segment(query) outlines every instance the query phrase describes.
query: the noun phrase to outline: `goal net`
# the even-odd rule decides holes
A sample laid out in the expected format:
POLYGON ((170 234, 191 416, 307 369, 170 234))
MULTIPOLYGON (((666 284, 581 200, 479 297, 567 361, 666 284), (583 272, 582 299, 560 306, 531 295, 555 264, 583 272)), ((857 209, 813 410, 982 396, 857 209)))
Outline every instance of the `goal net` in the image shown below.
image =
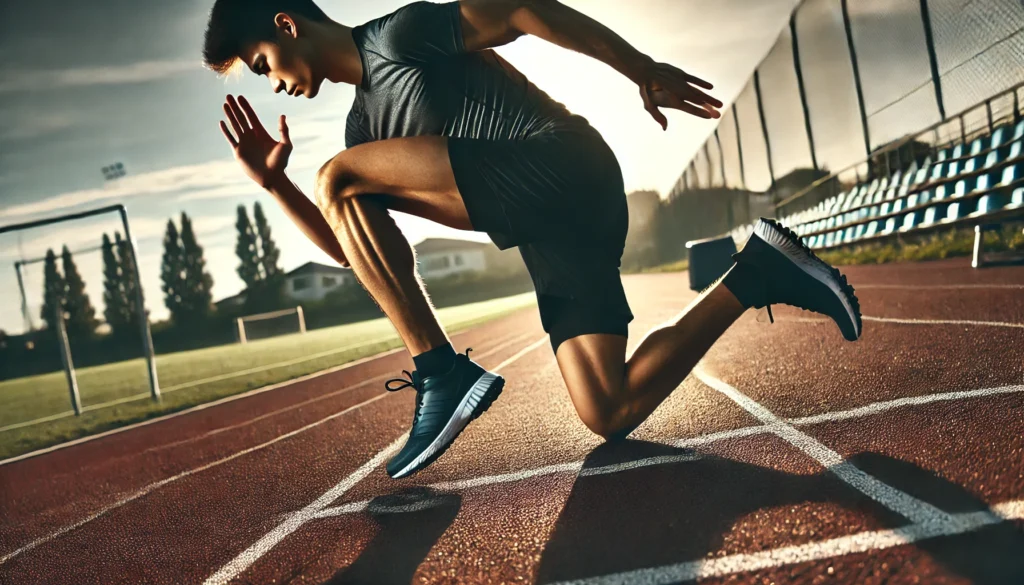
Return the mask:
POLYGON ((0 227, 0 255, 7 267, 0 275, 0 360, 7 365, 0 377, 0 385, 12 398, 30 390, 33 398, 16 406, 0 401, 0 429, 7 426, 101 406, 141 393, 160 398, 151 336, 139 272, 138 252, 123 205, 113 205, 101 208, 0 227))
POLYGON ((238 341, 243 344, 254 340, 296 333, 305 333, 306 329, 303 311, 301 305, 293 308, 265 313, 244 316, 237 319, 237 327, 238 341))

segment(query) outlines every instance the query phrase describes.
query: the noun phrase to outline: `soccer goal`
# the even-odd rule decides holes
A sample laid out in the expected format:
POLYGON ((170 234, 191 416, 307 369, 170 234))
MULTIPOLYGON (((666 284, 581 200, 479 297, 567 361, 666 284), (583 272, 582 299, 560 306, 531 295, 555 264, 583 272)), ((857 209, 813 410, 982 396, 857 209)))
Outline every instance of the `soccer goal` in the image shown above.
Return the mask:
POLYGON ((305 333, 306 329, 303 310, 301 305, 293 308, 241 317, 237 319, 238 340, 242 345, 254 340, 295 333, 305 333))
MULTIPOLYGON (((118 244, 124 247, 123 253, 131 260, 124 265, 131 267, 125 275, 125 287, 130 290, 129 314, 134 314, 134 319, 138 324, 146 365, 151 396, 153 400, 160 400, 160 389, 157 374, 151 333, 137 261, 137 245, 132 235, 126 209, 121 203, 86 211, 56 216, 18 224, 0 226, 0 235, 16 233, 103 215, 117 213, 126 239, 118 244)), ((56 307, 53 312, 32 304, 26 291, 27 277, 26 271, 42 264, 44 258, 23 258, 15 262, 15 269, 22 316, 26 336, 38 330, 34 317, 45 319, 44 315, 54 315, 52 322, 56 327, 55 334, 58 342, 71 396, 71 402, 76 415, 81 413, 81 405, 78 396, 75 369, 68 343, 69 332, 65 329, 65 312, 56 307)), ((104 246, 75 249, 72 254, 83 254, 102 251, 104 246)), ((41 283, 32 281, 31 289, 34 293, 41 283)), ((74 228, 60 234, 73 233, 78 228, 74 228)), ((56 235, 54 241, 59 241, 62 236, 56 235)))

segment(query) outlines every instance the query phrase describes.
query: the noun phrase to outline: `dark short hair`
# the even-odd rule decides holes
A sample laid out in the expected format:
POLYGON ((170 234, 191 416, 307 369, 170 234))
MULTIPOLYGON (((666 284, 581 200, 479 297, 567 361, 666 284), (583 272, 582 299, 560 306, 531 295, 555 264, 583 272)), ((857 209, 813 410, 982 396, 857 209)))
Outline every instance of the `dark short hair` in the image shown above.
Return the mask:
POLYGON ((282 12, 294 16, 301 16, 314 21, 326 21, 329 17, 311 0, 216 0, 211 10, 205 37, 203 56, 206 66, 220 74, 226 74, 238 65, 242 47, 248 44, 261 41, 273 41, 275 37, 274 15, 282 12))

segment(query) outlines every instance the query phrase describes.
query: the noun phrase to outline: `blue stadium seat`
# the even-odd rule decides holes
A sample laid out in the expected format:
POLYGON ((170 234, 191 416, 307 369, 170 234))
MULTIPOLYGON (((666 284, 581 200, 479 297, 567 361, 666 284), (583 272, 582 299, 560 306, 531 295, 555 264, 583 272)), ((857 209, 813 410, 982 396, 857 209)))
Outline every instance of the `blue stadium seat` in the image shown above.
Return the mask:
POLYGON ((835 243, 836 232, 828 232, 825 236, 825 246, 830 247, 835 243))
POLYGON ((985 137, 979 137, 972 141, 970 147, 969 152, 969 156, 974 156, 980 153, 986 146, 985 137))
POLYGON ((877 217, 879 214, 879 206, 875 205, 874 205, 869 208, 868 213, 869 217, 877 217))
POLYGON ((862 238, 864 234, 866 228, 866 224, 860 224, 856 226, 853 237, 854 240, 858 240, 862 238))
POLYGON ((1005 209, 1015 209, 1019 208, 1024 207, 1024 187, 1013 190, 1011 198, 1010 203, 1005 206, 1005 209))
POLYGON ((940 221, 944 217, 946 204, 938 204, 927 208, 924 213, 923 219, 919 225, 922 227, 934 224, 940 221))
POLYGON ((842 242, 849 242, 853 240, 853 236, 855 232, 854 226, 853 228, 852 226, 847 228, 844 232, 843 238, 842 242))
POLYGON ((914 229, 920 221, 922 215, 920 211, 915 211, 906 214, 903 218, 899 231, 904 232, 914 229))
POLYGON ((942 221, 947 223, 955 221, 966 216, 973 211, 973 207, 970 201, 957 201, 949 205, 946 211, 946 216, 942 221))
POLYGON ((942 149, 937 152, 936 161, 944 161, 949 158, 950 149, 942 149))
POLYGON ((905 208, 906 200, 902 199, 897 199, 893 204, 891 211, 893 213, 897 213, 901 211, 905 208))
POLYGON ((999 153, 998 149, 989 152, 985 159, 984 168, 988 169, 995 165, 999 160, 999 153))
POLYGON ((909 189, 910 185, 911 184, 907 183, 900 186, 897 192, 897 195, 901 197, 906 195, 909 189))
POLYGON ((897 226, 897 217, 889 217, 885 222, 885 228, 881 231, 881 235, 886 235, 890 234, 894 232, 897 226))
POLYGON ((990 137, 989 148, 990 149, 1000 146, 1003 144, 1005 138, 1008 134, 1006 131, 1007 127, 1005 125, 999 127, 995 129, 990 137))
POLYGON ((885 215, 889 214, 891 206, 890 202, 886 201, 881 204, 880 211, 880 215, 885 215))
POLYGON ((917 205, 922 205, 926 203, 932 199, 933 194, 933 190, 929 189, 925 189, 917 194, 918 196, 917 201, 917 205))
POLYGON ((980 161, 978 157, 968 159, 961 169, 961 174, 968 173, 975 171, 980 161))
POLYGON ((1020 120, 1016 125, 1014 130, 1013 139, 1015 140, 1024 137, 1024 120, 1020 120))
POLYGON ((935 194, 933 200, 939 201, 946 199, 947 193, 947 185, 943 184, 944 185, 938 185, 935 189, 935 194))
POLYGON ((1022 143, 1024 140, 1019 139, 1014 142, 1008 147, 1006 156, 1001 160, 1009 160, 1017 158, 1021 155, 1022 143))
POLYGON ((949 164, 955 164, 953 163, 938 162, 932 166, 930 174, 930 180, 937 180, 943 178, 945 170, 947 169, 949 164))
POLYGON ((956 182, 951 197, 956 198, 961 197, 973 191, 975 182, 974 178, 968 178, 966 179, 962 179, 956 182))
POLYGON ((917 207, 920 193, 915 193, 906 198, 906 204, 908 208, 917 207))
POLYGON ((1024 165, 1018 164, 1016 165, 1009 165, 1003 169, 1000 182, 996 185, 1003 186, 1013 183, 1021 178, 1021 167, 1024 165))
POLYGON ((953 149, 950 155, 950 158, 962 158, 964 149, 962 143, 956 145, 953 149))
POLYGON ((873 237, 877 232, 879 225, 879 221, 875 220, 868 223, 863 237, 873 237))
POLYGON ((1005 197, 999 194, 986 194, 979 199, 977 208, 978 209, 968 215, 971 217, 976 217, 999 211, 1006 202, 1005 197))

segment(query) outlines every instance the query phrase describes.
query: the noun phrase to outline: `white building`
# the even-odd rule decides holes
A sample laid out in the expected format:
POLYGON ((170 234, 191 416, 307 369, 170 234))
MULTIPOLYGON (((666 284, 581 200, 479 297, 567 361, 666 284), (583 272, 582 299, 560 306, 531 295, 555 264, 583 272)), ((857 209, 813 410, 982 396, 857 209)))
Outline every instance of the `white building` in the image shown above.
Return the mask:
POLYGON ((287 298, 299 302, 320 301, 331 291, 343 286, 358 284, 351 269, 338 266, 332 266, 309 262, 285 274, 285 292, 287 298))
POLYGON ((485 252, 488 248, 488 244, 466 240, 439 238, 427 238, 415 246, 418 270, 424 280, 443 277, 458 273, 470 271, 485 271, 487 267, 485 252))

